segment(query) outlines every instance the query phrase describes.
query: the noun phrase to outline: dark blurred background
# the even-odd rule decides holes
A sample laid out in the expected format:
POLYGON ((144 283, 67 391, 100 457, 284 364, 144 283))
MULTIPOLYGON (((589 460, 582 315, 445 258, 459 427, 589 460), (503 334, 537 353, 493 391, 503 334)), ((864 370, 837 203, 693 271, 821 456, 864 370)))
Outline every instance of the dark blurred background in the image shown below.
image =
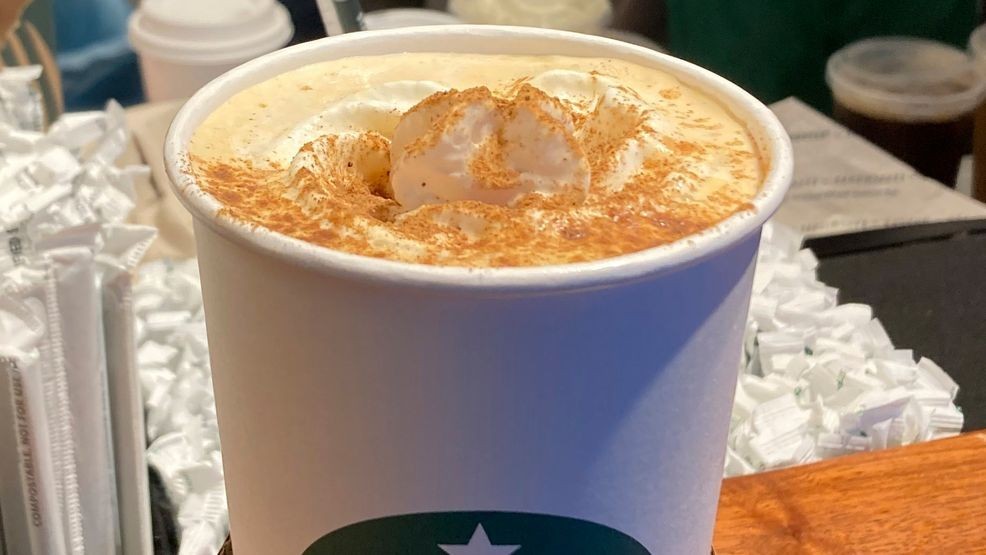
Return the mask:
MULTIPOLYGON (((982 1, 974 0, 758 0, 752 3, 735 0, 613 0, 613 28, 634 32, 656 42, 671 53, 704 66, 735 81, 767 103, 793 95, 828 113, 831 101, 824 79, 824 64, 829 55, 842 46, 857 39, 877 35, 909 35, 933 38, 964 49, 970 33, 982 20, 982 1)), ((34 0, 27 14, 57 51, 57 58, 64 75, 66 107, 71 110, 100 106, 111 96, 128 105, 143 100, 137 63, 126 37, 126 21, 137 0, 34 0)), ((295 28, 294 44, 326 36, 314 0, 280 0, 290 11, 295 28)), ((364 11, 398 7, 423 7, 444 9, 446 0, 362 0, 364 11)))

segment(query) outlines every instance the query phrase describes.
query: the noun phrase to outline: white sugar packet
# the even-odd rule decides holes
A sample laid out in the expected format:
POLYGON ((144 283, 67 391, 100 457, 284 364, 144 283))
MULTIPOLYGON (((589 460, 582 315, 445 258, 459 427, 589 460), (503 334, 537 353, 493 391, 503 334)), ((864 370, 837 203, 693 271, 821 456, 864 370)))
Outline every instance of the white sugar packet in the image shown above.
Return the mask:
POLYGON ((44 123, 43 106, 40 92, 36 84, 42 73, 41 66, 6 67, 0 71, 0 125, 6 125, 20 130, 35 131, 41 131, 44 123))

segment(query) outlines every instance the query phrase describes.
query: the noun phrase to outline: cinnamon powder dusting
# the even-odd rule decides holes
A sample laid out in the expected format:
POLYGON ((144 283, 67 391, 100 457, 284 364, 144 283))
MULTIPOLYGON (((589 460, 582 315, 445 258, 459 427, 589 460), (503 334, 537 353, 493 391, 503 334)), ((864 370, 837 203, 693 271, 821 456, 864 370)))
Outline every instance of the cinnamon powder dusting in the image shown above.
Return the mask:
MULTIPOLYGON (((483 267, 503 267, 560 264, 608 258, 674 242, 708 228, 734 214, 753 208, 747 199, 720 190, 701 202, 686 199, 664 179, 677 164, 651 162, 621 189, 613 191, 591 190, 587 198, 575 193, 546 196, 532 192, 508 207, 473 201, 457 201, 439 205, 426 205, 398 216, 398 205, 370 182, 350 183, 307 209, 287 197, 288 169, 272 164, 257 165, 247 160, 220 161, 192 158, 193 171, 203 190, 224 205, 219 216, 233 218, 328 248, 372 257, 437 265, 483 267)), ((694 150, 694 144, 672 144, 681 153, 694 150)))
MULTIPOLYGON (((524 109, 546 134, 565 138, 566 152, 584 156, 589 188, 563 187, 552 194, 529 192, 504 205, 463 199, 405 209, 396 200, 391 185, 391 140, 373 131, 321 136, 304 144, 290 162, 253 155, 212 155, 204 151, 191 155, 191 170, 201 189, 222 204, 218 217, 234 219, 333 250, 392 260, 445 266, 507 267, 561 264, 609 258, 671 243, 707 229, 738 212, 752 210, 751 195, 729 184, 736 181, 759 182, 768 165, 745 138, 718 135, 721 126, 713 119, 691 116, 680 86, 661 87, 654 95, 670 104, 646 108, 636 104, 621 105, 623 120, 601 120, 592 106, 578 107, 541 92, 526 77, 510 81, 497 95, 484 87, 467 90, 457 98, 496 106, 509 119, 524 109), (619 173, 623 158, 634 154, 623 146, 643 141, 645 136, 658 138, 660 156, 648 154, 630 176, 619 173), (684 135, 661 133, 650 109, 672 120, 677 129, 693 129, 684 135), (696 187, 710 179, 715 186, 696 187), (514 98, 507 105, 502 95, 514 98)), ((495 132, 479 145, 467 168, 480 189, 500 191, 516 188, 524 175, 504 162, 511 150, 526 147, 495 132)), ((463 112, 452 103, 452 91, 435 93, 413 108, 428 126, 449 126, 461 120, 463 112)), ((410 157, 434 146, 440 135, 429 132, 401 143, 401 151, 410 157)))

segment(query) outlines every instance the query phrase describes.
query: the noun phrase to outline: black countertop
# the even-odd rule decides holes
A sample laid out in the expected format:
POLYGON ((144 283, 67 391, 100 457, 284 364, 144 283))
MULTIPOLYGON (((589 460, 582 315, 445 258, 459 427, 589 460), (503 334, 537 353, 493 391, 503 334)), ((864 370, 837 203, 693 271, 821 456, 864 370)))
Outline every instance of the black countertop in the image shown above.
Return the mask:
POLYGON ((859 302, 871 305, 897 348, 913 350, 916 358, 923 356, 934 360, 960 385, 960 391, 956 403, 961 407, 965 416, 964 431, 986 428, 986 233, 965 233, 942 239, 912 242, 850 254, 830 255, 821 258, 818 273, 823 282, 840 290, 840 302, 859 302))

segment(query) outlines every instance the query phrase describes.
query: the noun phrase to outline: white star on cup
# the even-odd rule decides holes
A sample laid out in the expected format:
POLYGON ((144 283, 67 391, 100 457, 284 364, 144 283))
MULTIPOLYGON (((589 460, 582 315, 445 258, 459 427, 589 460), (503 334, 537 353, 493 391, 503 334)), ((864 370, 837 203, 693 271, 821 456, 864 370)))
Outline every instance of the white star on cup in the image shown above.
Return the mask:
POLYGON ((471 537, 468 544, 440 545, 438 547, 450 555, 510 555, 522 546, 516 545, 492 545, 482 525, 478 524, 471 537))

